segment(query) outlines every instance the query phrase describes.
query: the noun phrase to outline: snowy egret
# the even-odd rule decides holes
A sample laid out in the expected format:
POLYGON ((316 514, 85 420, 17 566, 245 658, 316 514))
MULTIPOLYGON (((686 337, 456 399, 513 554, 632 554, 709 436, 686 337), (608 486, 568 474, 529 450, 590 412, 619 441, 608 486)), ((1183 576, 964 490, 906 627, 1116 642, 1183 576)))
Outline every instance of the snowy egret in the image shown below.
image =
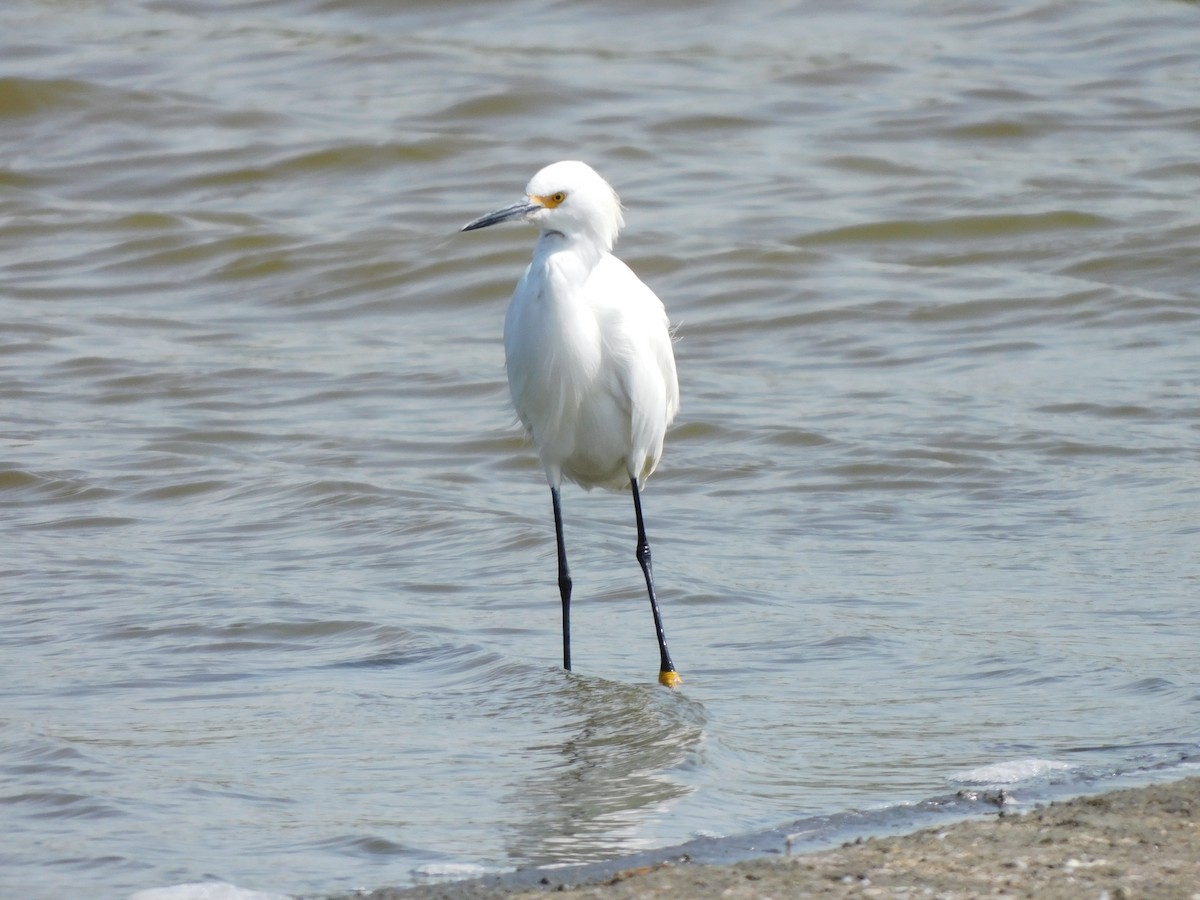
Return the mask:
POLYGON ((563 666, 570 671, 570 604, 572 585, 564 546, 560 491, 563 476, 585 488, 631 489, 637 528, 636 554, 646 582, 660 653, 659 682, 672 687, 681 681, 668 653, 652 575, 651 556, 643 519, 640 492, 661 457, 665 433, 679 406, 678 382, 667 316, 661 300, 621 261, 610 253, 623 220, 619 198, 610 185, 586 163, 564 160, 541 169, 527 185, 525 199, 467 223, 462 232, 517 219, 540 228, 532 259, 518 282, 507 311, 504 330, 507 372, 513 403, 521 421, 531 436, 551 490, 557 548, 558 578, 563 614, 563 666))

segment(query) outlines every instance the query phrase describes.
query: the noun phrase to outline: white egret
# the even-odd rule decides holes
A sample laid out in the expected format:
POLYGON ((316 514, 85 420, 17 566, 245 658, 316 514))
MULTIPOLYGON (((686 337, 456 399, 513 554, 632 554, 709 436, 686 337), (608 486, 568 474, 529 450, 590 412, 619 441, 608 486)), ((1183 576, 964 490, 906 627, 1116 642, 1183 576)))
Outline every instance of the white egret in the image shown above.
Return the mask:
POLYGON ((636 554, 646 582, 660 653, 659 682, 672 687, 681 681, 668 653, 652 575, 651 556, 642 514, 640 492, 661 457, 665 433, 679 406, 678 382, 667 316, 661 300, 621 261, 610 253, 623 220, 619 198, 610 185, 586 163, 564 160, 541 169, 527 185, 525 199, 470 222, 460 230, 469 231, 516 219, 540 228, 532 259, 517 285, 506 314, 504 334, 508 380, 515 410, 532 438, 551 490, 557 548, 558 578, 563 614, 563 666, 570 670, 570 604, 572 585, 564 546, 560 493, 563 476, 588 490, 597 486, 615 490, 631 487, 637 528, 636 554))

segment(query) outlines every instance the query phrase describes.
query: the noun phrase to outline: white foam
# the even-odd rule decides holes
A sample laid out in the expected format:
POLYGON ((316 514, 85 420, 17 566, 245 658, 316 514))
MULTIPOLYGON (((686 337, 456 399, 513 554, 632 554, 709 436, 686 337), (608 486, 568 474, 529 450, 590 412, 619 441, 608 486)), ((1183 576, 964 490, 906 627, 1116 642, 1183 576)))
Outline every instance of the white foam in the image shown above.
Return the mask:
POLYGON ((1029 759, 997 763, 955 773, 949 776, 950 780, 959 783, 977 785, 992 785, 1011 784, 1031 780, 1048 774, 1073 769, 1073 765, 1061 761, 1040 759, 1029 759))
POLYGON ((466 863, 432 863, 413 869, 413 874, 419 878, 433 880, 462 880, 479 877, 490 873, 496 870, 476 864, 466 863))
POLYGON ((293 900, 290 896, 245 889, 231 884, 220 882, 206 882, 204 883, 182 884, 167 887, 142 890, 130 896, 128 900, 293 900))

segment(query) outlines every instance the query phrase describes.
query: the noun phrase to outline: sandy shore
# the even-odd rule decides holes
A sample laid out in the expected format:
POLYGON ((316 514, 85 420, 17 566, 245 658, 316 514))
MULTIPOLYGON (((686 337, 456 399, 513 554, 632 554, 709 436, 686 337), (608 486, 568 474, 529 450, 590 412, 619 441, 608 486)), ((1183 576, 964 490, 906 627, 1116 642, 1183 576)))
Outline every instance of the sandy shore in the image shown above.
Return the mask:
POLYGON ((1200 776, 1175 782, 1055 803, 1021 814, 1005 814, 924 830, 905 836, 863 840, 828 851, 715 866, 671 863, 618 872, 598 884, 566 885, 550 880, 536 889, 469 882, 349 895, 381 900, 542 900, 548 896, 605 900, 632 898, 721 898, 727 900, 754 900, 808 897, 935 897, 939 898, 1008 897, 1067 898, 1184 898, 1200 900, 1200 776))

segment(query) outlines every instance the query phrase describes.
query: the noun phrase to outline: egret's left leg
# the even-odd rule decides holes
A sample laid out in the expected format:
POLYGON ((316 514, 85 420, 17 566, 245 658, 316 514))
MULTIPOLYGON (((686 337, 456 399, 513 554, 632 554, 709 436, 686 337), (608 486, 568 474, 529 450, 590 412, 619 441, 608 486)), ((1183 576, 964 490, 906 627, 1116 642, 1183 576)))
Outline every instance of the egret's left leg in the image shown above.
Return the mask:
POLYGON ((666 644, 664 630, 655 592, 652 572, 651 555, 644 524, 639 491, 636 478, 631 481, 637 527, 637 546, 636 555, 644 574, 653 616, 660 653, 660 667, 659 680, 661 684, 672 687, 680 683, 681 679, 672 663, 666 644))

